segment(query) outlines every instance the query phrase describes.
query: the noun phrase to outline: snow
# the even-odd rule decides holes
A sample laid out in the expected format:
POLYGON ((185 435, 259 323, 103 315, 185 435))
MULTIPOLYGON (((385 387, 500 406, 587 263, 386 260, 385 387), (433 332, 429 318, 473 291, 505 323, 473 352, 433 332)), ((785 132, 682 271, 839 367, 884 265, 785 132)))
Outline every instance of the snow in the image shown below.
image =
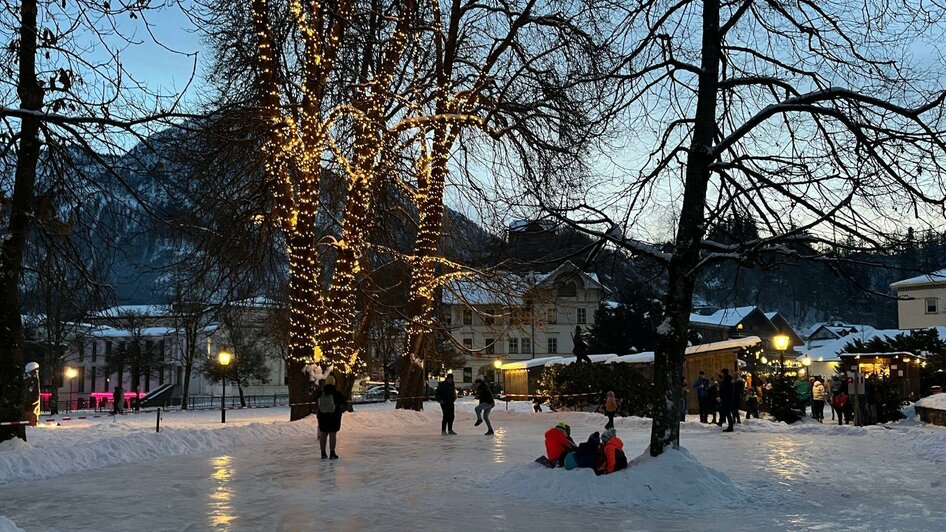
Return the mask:
POLYGON ((623 363, 637 364, 648 363, 653 363, 655 357, 654 352, 643 352, 640 353, 625 355, 611 359, 607 362, 608 364, 623 363))
POLYGON ((500 369, 502 370, 525 369, 544 366, 549 362, 561 359, 562 357, 554 356, 556 357, 545 357, 535 358, 527 360, 507 363, 503 364, 500 369))
POLYGON ((928 274, 924 274, 892 283, 890 286, 895 289, 919 284, 940 283, 946 283, 946 269, 942 269, 928 274))
POLYGON ((690 416, 681 428, 681 451, 669 450, 655 460, 648 455, 650 419, 620 418, 615 421, 627 455, 636 457, 628 470, 600 477, 587 470, 544 469, 532 462, 544 452, 543 432, 558 422, 568 422, 577 441, 602 428, 605 420, 600 414, 577 412, 532 413, 530 402, 498 403, 491 416, 497 434, 486 438, 482 427, 473 428, 472 399, 457 402, 457 436, 440 436, 438 405, 428 403, 422 412, 395 412, 390 404, 367 405, 344 417, 339 438, 340 461, 320 461, 312 420, 289 423, 287 408, 229 411, 227 425, 220 425, 217 411, 166 414, 159 434, 153 433, 153 414, 29 428, 30 444, 3 444, 0 453, 0 530, 122 529, 185 530, 293 530, 318 528, 332 530, 542 530, 627 529, 702 530, 787 529, 946 530, 946 511, 942 504, 943 471, 946 464, 946 429, 908 421, 882 426, 859 427, 804 421, 792 425, 747 419, 729 435, 690 416))
POLYGON ((753 347, 761 344, 761 339, 757 336, 748 336, 746 337, 701 344, 686 348, 686 354, 689 355, 727 349, 734 349, 746 347, 753 347))
POLYGON ((23 529, 17 527, 15 523, 11 520, 1 515, 0 516, 0 532, 24 532, 23 529))
POLYGON ((667 509, 711 510, 736 503, 747 495, 726 475, 705 467, 685 449, 669 450, 657 458, 651 457, 648 450, 630 462, 628 469, 599 477, 590 469, 585 468, 568 471, 562 468, 550 469, 537 463, 516 465, 498 478, 487 481, 486 486, 498 485, 497 492, 508 497, 515 497, 554 504, 563 501, 584 506, 607 505, 619 505, 623 507, 652 507, 663 504, 667 509))
POLYGON ((735 327, 758 307, 753 306, 721 309, 709 315, 703 315, 694 313, 690 315, 690 322, 716 326, 729 327, 735 327))
POLYGON ((940 393, 925 397, 916 402, 916 406, 941 410, 946 410, 946 393, 940 393))

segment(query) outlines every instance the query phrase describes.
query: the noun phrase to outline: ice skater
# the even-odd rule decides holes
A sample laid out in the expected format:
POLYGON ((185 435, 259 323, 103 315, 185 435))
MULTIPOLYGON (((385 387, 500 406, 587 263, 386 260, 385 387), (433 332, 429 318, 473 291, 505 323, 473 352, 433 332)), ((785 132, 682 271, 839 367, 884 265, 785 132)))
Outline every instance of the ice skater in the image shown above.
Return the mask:
POLYGON ((454 382, 453 374, 449 372, 444 380, 438 386, 435 393, 435 398, 441 406, 442 412, 442 434, 456 435, 453 429, 453 425, 455 417, 455 410, 456 390, 454 382))
POLYGON ((317 400, 318 435, 322 459, 338 459, 339 457, 336 453, 337 433, 340 429, 341 419, 346 402, 341 393, 337 391, 335 378, 330 374, 325 380, 325 384, 322 389, 317 400), (326 454, 326 446, 328 442, 330 454, 326 454))
POLYGON ((485 420, 488 430, 484 435, 490 435, 494 434, 493 428, 489 419, 489 413, 495 405, 495 401, 487 383, 482 379, 478 379, 474 382, 477 384, 476 392, 479 403, 474 410, 477 416, 477 420, 473 426, 480 426, 485 420))
POLYGON ((614 391, 608 391, 604 406, 604 413, 608 419, 605 429, 614 428, 614 418, 617 413, 620 403, 615 396, 614 391))

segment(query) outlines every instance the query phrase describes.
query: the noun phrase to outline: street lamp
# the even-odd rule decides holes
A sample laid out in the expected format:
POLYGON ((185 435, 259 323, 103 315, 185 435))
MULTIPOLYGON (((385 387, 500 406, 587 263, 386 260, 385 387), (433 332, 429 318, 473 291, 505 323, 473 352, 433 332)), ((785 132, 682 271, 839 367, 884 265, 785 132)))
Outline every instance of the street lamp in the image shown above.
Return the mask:
POLYGON ((785 351, 789 348, 790 344, 790 339, 787 335, 783 334, 778 334, 772 338, 772 343, 774 348, 779 351, 780 357, 780 367, 783 368, 784 366, 784 357, 785 351))
POLYGON ((811 355, 807 355, 802 359, 802 363, 805 368, 805 372, 807 376, 810 376, 810 373, 809 368, 812 363, 812 360, 810 356, 811 355))
POLYGON ((73 389, 74 378, 78 375, 77 369, 72 367, 67 367, 64 373, 65 377, 69 380, 70 384, 69 406, 69 410, 71 410, 72 403, 73 389))
POLYGON ((225 350, 223 350, 218 353, 218 362, 222 369, 221 374, 223 389, 222 387, 221 406, 221 423, 226 423, 226 409, 225 405, 226 389, 226 370, 232 359, 232 354, 225 350))

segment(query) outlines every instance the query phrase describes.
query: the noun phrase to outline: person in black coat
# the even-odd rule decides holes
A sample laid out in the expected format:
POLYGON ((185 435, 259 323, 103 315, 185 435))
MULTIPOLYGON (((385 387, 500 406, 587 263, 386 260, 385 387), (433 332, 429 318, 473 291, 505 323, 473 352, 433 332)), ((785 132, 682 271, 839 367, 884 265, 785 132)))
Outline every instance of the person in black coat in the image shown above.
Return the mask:
POLYGON ((442 412, 442 434, 456 435, 453 429, 453 425, 455 417, 455 410, 456 390, 453 377, 453 374, 447 374, 446 378, 438 386, 435 393, 435 398, 441 406, 442 412))
POLYGON ((725 419, 729 426, 723 432, 733 432, 733 425, 735 421, 733 411, 735 407, 734 403, 735 399, 735 393, 733 381, 728 368, 723 368, 719 388, 719 392, 720 398, 719 402, 720 408, 720 415, 719 426, 725 419))
POLYGON ((485 421, 489 430, 484 434, 489 435, 494 434, 489 418, 489 414, 491 410, 495 405, 491 390, 485 381, 481 379, 475 380, 476 388, 476 393, 479 403, 474 410, 477 416, 477 420, 473 426, 478 426, 485 421))
POLYGON ((336 452, 337 433, 340 429, 341 419, 346 403, 344 396, 337 391, 335 378, 330 375, 325 379, 325 384, 318 396, 316 414, 318 422, 319 440, 322 459, 330 458, 335 459, 339 458, 336 452), (326 444, 328 440, 331 455, 326 454, 326 444))

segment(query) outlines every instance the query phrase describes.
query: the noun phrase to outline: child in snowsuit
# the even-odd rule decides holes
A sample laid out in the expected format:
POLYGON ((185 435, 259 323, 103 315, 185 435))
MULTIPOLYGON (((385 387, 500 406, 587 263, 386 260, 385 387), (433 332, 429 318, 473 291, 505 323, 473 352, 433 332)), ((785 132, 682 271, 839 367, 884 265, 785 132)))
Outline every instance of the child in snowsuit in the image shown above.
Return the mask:
POLYGON ((626 456, 623 451, 623 441, 617 437, 614 429, 608 429, 601 435, 602 445, 601 459, 595 473, 600 475, 613 473, 626 468, 627 464, 626 456))
POLYGON ((617 400, 613 391, 608 391, 604 406, 604 413, 608 419, 605 429, 614 429, 614 418, 617 413, 620 402, 617 400))
POLYGON ((546 456, 549 462, 559 466, 563 465, 566 455, 577 447, 570 436, 570 427, 564 423, 559 423, 545 433, 545 438, 546 456))

